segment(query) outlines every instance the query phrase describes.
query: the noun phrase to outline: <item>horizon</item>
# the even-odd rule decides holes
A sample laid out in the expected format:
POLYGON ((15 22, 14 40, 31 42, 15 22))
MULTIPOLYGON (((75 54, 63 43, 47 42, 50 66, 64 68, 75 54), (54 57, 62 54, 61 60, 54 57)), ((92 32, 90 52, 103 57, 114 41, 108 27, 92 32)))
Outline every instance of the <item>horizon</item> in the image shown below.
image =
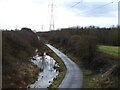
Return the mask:
POLYGON ((93 0, 89 1, 90 0, 63 0, 59 1, 51 0, 52 1, 46 0, 9 0, 11 1, 5 0, 0 0, 0 10, 2 14, 0 14, 0 29, 9 30, 21 29, 23 27, 27 27, 37 31, 49 31, 50 21, 50 12, 51 8, 49 7, 48 9, 48 6, 52 3, 55 5, 54 10, 54 20, 55 30, 63 28, 76 27, 78 26, 83 27, 95 26, 100 27, 104 27, 108 28, 112 26, 117 26, 118 24, 118 0, 106 0, 108 1, 102 0, 96 0, 98 1, 93 0))
POLYGON ((85 29, 86 28, 97 28, 101 29, 105 28, 106 29, 115 28, 119 28, 120 25, 115 25, 117 26, 113 25, 109 26, 111 27, 106 27, 92 26, 83 26, 85 27, 81 26, 77 26, 69 27, 61 28, 54 30, 42 31, 38 31, 34 29, 27 27, 23 27, 19 29, 0 29, 0 31, 18 31, 22 30, 22 28, 32 29, 30 30, 34 32, 36 32, 34 33, 39 32, 44 32, 55 31, 64 29, 75 28, 81 29, 81 28, 85 29))

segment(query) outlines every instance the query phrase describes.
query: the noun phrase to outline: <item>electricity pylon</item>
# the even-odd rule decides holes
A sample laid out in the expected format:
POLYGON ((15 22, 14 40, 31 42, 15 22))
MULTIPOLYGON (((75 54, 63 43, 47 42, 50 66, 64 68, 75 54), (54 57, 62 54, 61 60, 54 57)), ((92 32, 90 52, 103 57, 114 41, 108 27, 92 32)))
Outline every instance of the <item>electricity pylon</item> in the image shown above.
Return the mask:
POLYGON ((50 19, 50 25, 49 30, 52 31, 50 30, 54 30, 55 26, 54 28, 54 7, 55 5, 53 3, 49 5, 51 10, 50 9, 51 14, 50 19))

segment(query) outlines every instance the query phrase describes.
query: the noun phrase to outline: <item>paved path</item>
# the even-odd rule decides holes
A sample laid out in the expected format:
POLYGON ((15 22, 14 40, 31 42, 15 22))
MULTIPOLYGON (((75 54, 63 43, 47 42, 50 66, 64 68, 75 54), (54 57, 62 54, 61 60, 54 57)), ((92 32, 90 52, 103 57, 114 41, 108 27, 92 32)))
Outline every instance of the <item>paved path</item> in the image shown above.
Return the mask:
POLYGON ((48 44, 46 45, 52 50, 62 59, 65 64, 67 68, 67 72, 64 79, 63 80, 59 87, 60 88, 81 88, 83 80, 83 77, 82 72, 78 66, 77 64, 76 64, 69 58, 64 54, 54 47, 48 44))

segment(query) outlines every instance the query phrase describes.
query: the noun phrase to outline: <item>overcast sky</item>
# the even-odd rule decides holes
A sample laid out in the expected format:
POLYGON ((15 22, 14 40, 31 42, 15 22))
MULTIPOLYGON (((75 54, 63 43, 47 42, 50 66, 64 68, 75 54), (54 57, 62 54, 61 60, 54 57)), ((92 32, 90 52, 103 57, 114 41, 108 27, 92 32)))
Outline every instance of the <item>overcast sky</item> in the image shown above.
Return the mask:
POLYGON ((13 29, 17 28, 19 29, 23 27, 28 27, 32 29, 32 30, 41 31, 41 26, 43 26, 43 30, 46 31, 50 30, 49 29, 50 23, 50 6, 53 2, 54 6, 54 21, 55 29, 66 28, 64 27, 81 26, 88 26, 92 25, 102 27, 108 27, 112 25, 117 25, 118 23, 118 1, 120 0, 0 0, 0 29, 13 29))

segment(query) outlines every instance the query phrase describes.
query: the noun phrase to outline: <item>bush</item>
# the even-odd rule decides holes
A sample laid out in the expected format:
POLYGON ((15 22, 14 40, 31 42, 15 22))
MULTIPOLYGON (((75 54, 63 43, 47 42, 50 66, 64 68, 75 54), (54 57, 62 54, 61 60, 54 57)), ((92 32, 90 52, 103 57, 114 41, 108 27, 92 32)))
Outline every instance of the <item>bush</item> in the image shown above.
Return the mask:
POLYGON ((91 36, 87 36, 83 35, 82 37, 81 35, 76 43, 73 43, 76 45, 74 47, 75 53, 78 57, 79 56, 84 64, 85 65, 89 65, 92 61, 96 55, 97 53, 97 49, 96 42, 95 38, 91 36))

